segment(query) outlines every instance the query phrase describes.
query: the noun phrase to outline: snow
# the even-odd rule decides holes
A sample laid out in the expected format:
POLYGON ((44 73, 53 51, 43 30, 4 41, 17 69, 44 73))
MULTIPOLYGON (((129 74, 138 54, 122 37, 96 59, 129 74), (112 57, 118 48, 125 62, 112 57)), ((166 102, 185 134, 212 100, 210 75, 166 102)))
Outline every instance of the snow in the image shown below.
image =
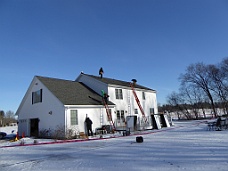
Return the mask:
POLYGON ((18 130, 18 127, 16 126, 8 126, 6 127, 0 127, 0 132, 4 132, 8 134, 16 133, 14 134, 16 134, 18 130))
MULTIPOLYGON (((168 171, 193 171, 227 171, 228 165, 228 130, 218 131, 208 131, 205 122, 199 121, 188 121, 184 122, 175 122, 175 125, 170 128, 164 128, 160 130, 153 130, 142 135, 144 142, 142 143, 137 143, 136 140, 137 135, 127 136, 115 138, 63 143, 57 143, 38 145, 27 145, 11 147, 6 147, 6 146, 19 144, 21 141, 13 142, 4 142, 0 143, 0 153, 1 157, 0 164, 0 171, 7 171, 14 170, 27 171, 31 170, 40 171, 60 170, 95 171, 118 171, 122 170, 141 171, 168 171)), ((24 138, 24 142, 28 144, 35 140, 28 138, 24 138)), ((51 140, 37 140, 40 144, 51 140)))

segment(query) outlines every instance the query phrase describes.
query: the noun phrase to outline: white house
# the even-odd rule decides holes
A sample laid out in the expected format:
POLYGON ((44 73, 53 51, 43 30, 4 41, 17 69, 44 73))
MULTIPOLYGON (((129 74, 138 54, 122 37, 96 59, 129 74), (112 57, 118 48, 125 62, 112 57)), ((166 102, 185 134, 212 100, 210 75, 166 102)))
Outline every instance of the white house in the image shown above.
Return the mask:
POLYGON ((159 119, 156 114, 158 113, 156 95, 156 91, 146 87, 135 84, 135 90, 142 108, 148 121, 144 123, 143 116, 139 106, 136 101, 131 87, 129 82, 113 79, 95 76, 81 73, 75 81, 52 78, 37 76, 34 77, 18 109, 16 113, 18 116, 18 131, 19 135, 32 136, 37 136, 44 131, 51 133, 55 130, 63 130, 65 137, 68 130, 72 130, 74 132, 86 132, 84 121, 86 117, 90 117, 93 123, 93 132, 97 128, 99 128, 103 125, 110 125, 110 120, 107 114, 102 98, 102 92, 109 94, 108 105, 111 117, 117 130, 120 129, 127 129, 126 125, 133 117, 133 125, 134 129, 150 129, 155 128, 160 129, 161 127, 159 119))

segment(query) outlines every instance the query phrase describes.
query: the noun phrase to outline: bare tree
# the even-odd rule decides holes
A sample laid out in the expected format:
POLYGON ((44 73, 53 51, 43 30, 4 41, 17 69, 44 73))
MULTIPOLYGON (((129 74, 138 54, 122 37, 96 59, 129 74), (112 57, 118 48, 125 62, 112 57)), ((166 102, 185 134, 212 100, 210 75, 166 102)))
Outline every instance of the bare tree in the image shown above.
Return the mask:
POLYGON ((9 110, 8 112, 7 110, 6 114, 4 111, 0 111, 0 126, 6 126, 11 124, 9 123, 15 123, 16 121, 15 117, 14 112, 13 112, 9 110))
POLYGON ((182 86, 180 89, 180 91, 187 104, 191 104, 189 105, 189 109, 194 113, 196 119, 198 119, 199 115, 199 113, 198 100, 197 95, 195 87, 191 86, 182 86))
POLYGON ((221 73, 223 77, 222 81, 223 97, 224 100, 223 103, 226 110, 226 114, 228 114, 228 57, 226 58, 221 62, 220 67, 220 73, 221 73))
POLYGON ((210 85, 211 80, 208 71, 208 66, 202 63, 197 63, 195 64, 191 64, 187 69, 186 73, 181 75, 179 79, 181 80, 181 84, 183 85, 183 84, 191 86, 194 86, 199 88, 203 90, 207 96, 210 101, 212 107, 213 113, 215 117, 217 116, 217 112, 216 112, 214 100, 212 92, 210 85))
POLYGON ((5 112, 2 110, 0 110, 0 125, 1 127, 5 124, 3 122, 4 120, 5 112))
POLYGON ((178 107, 179 109, 178 105, 180 104, 178 94, 176 92, 172 92, 171 94, 167 96, 167 101, 170 106, 172 106, 172 112, 175 112, 177 115, 179 120, 180 119, 181 119, 180 113, 177 111, 179 111, 178 107))
POLYGON ((226 74, 226 81, 228 78, 228 57, 226 57, 226 59, 225 57, 221 63, 221 67, 222 71, 226 74))
POLYGON ((173 106, 172 107, 172 111, 176 113, 178 117, 178 119, 181 119, 181 115, 183 115, 188 119, 192 118, 191 117, 190 113, 189 113, 187 105, 185 104, 181 94, 179 93, 173 92, 167 97, 169 105, 173 106))
POLYGON ((13 111, 10 110, 6 112, 5 117, 5 118, 14 119, 15 117, 15 115, 13 111))

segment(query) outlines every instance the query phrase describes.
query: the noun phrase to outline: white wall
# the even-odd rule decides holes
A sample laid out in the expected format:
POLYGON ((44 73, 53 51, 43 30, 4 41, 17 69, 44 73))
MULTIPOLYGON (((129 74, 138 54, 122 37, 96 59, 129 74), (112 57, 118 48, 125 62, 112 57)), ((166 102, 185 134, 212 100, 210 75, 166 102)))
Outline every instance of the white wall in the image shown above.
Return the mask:
MULTIPOLYGON (((135 109, 138 109, 138 117, 142 117, 142 115, 137 103, 135 99, 131 88, 129 84, 129 88, 126 87, 113 85, 108 87, 108 85, 97 80, 89 76, 81 74, 78 78, 77 81, 83 82, 85 84, 91 88, 99 94, 101 94, 101 90, 103 90, 108 93, 109 97, 109 100, 116 104, 115 109, 116 110, 122 110, 126 111, 124 116, 126 116, 130 114, 135 114, 135 109), (122 89, 123 99, 116 99, 115 92, 115 88, 122 89), (128 96, 130 96, 130 109, 129 107, 129 103, 128 96)), ((154 108, 154 113, 157 114, 158 112, 157 104, 156 93, 155 91, 146 90, 142 89, 135 89, 137 95, 140 101, 140 103, 143 109, 146 116, 150 116, 150 108, 154 108), (143 90, 145 93, 146 98, 144 101, 142 98, 142 94, 143 90)), ((115 115, 113 115, 115 121, 116 117, 116 113, 115 115)))
MULTIPOLYGON (((120 87, 116 86, 114 87, 109 87, 108 91, 109 97, 110 95, 109 100, 116 104, 116 110, 121 110, 128 111, 124 113, 126 116, 130 114, 133 115, 135 114, 135 109, 138 109, 138 116, 141 117, 142 115, 138 105, 133 94, 132 89, 126 89, 126 87, 120 87), (123 99, 116 99, 115 93, 115 89, 122 89, 123 97, 123 99), (129 97, 130 99, 130 108, 128 108, 129 104, 129 97)), ((139 89, 135 89, 137 95, 141 105, 143 109, 146 116, 150 116, 150 108, 154 108, 155 115, 157 112, 158 114, 157 102, 156 97, 156 93, 151 91, 144 90, 139 89), (145 100, 142 99, 142 94, 143 90, 145 92, 145 100)))
MULTIPOLYGON (((74 129, 80 132, 85 132, 84 121, 87 113, 93 122, 93 129, 100 127, 102 125, 110 124, 107 119, 107 115, 104 106, 65 106, 41 83, 35 76, 17 112, 19 124, 18 129, 19 135, 22 135, 22 132, 24 132, 26 136, 30 136, 30 119, 39 118, 39 130, 47 129, 55 130, 57 126, 65 126, 65 128, 71 128, 70 121, 70 109, 78 110, 79 124, 78 126, 74 126, 74 129), (38 91, 38 90, 42 89, 42 102, 40 103, 32 104, 32 92, 38 91), (101 120, 101 115, 103 117, 101 120)), ((78 77, 77 81, 82 82, 91 88, 99 94, 101 94, 101 90, 103 90, 109 94, 109 100, 116 104, 116 106, 112 108, 112 118, 114 122, 116 118, 116 110, 124 110, 125 117, 130 114, 135 114, 134 111, 137 107, 138 111, 138 117, 142 117, 141 112, 136 102, 132 91, 129 85, 129 88, 118 86, 113 86, 108 87, 108 85, 90 77, 82 74, 78 77), (123 95, 123 99, 116 99, 115 92, 116 88, 122 89, 123 95), (129 101, 128 97, 130 97, 130 109, 129 106, 129 101)), ((150 108, 154 108, 156 114, 158 110, 157 108, 156 93, 152 91, 137 89, 135 89, 138 97, 143 108, 146 116, 150 116, 150 108), (142 91, 146 92, 145 93, 146 98, 144 101, 142 98, 142 91)))
MULTIPOLYGON (((100 128, 103 125, 108 125, 110 124, 107 118, 107 114, 105 109, 104 106, 84 106, 66 106, 66 124, 68 129, 71 129, 77 132, 86 132, 85 127, 85 123, 86 115, 91 119, 93 123, 92 128, 94 133, 96 128, 100 128), (74 126, 71 126, 70 117, 71 110, 77 110, 78 114, 78 125, 74 126)), ((114 112, 111 114, 113 115, 114 112)), ((114 111, 113 109, 111 110, 114 111)))
POLYGON ((45 129, 56 129, 57 124, 58 125, 64 125, 65 119, 65 108, 63 105, 44 85, 35 77, 32 82, 20 107, 18 113, 17 111, 19 124, 18 129, 19 135, 22 135, 22 132, 24 132, 26 136, 30 136, 30 119, 35 118, 39 118, 39 131, 45 129), (41 89, 42 89, 42 101, 43 102, 39 103, 32 104, 32 92, 34 92, 41 89))

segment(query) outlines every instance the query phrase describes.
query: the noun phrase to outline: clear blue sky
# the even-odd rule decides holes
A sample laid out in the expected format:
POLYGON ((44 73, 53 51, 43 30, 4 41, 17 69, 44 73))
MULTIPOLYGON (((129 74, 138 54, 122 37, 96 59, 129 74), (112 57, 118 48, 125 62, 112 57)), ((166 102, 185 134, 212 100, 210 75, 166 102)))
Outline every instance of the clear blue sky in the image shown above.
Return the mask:
POLYGON ((223 58, 228 56, 228 0, 0 0, 0 110, 8 111, 9 110, 16 111, 32 80, 35 75, 74 80, 82 72, 89 74, 98 75, 99 68, 103 67, 106 77, 129 81, 133 78, 137 79, 139 84, 149 87, 157 91, 158 102, 162 104, 166 103, 166 97, 173 91, 178 91, 179 85, 178 76, 185 71, 186 67, 193 63, 201 62, 213 64, 219 63, 223 58))

